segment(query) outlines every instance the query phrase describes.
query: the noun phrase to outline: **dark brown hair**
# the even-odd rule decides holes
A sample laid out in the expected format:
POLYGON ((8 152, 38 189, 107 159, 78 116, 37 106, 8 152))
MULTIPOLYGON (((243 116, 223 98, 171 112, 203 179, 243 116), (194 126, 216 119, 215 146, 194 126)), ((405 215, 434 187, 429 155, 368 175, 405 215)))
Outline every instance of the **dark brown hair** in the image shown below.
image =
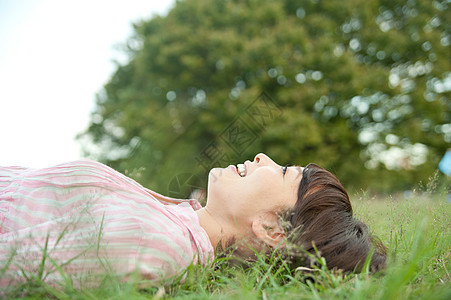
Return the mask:
POLYGON ((305 264, 305 257, 296 251, 289 250, 291 244, 313 254, 318 250, 320 255, 326 259, 328 269, 336 268, 345 271, 360 271, 370 251, 373 253, 370 264, 370 271, 376 272, 385 266, 386 256, 386 248, 377 238, 370 234, 367 226, 353 216, 353 212, 348 195, 340 181, 330 172, 314 164, 310 164, 304 169, 298 192, 298 198, 294 208, 282 215, 282 219, 287 224, 286 228, 288 241, 288 262, 292 269, 305 264))

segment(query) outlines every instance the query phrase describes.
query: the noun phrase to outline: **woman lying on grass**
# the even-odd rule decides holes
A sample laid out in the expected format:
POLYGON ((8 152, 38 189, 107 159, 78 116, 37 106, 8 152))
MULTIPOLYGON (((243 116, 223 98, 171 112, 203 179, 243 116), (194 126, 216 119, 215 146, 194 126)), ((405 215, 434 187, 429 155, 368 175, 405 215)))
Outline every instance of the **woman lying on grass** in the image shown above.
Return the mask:
POLYGON ((287 263, 293 268, 305 263, 303 252, 320 253, 326 260, 328 267, 351 271, 360 271, 370 250, 374 250, 369 268, 374 272, 384 267, 386 256, 384 246, 369 234, 366 226, 354 218, 348 195, 334 175, 312 163, 305 168, 294 166, 279 166, 266 155, 260 153, 251 161, 221 169, 216 167, 210 171, 206 207, 201 207, 197 201, 168 198, 143 187, 131 179, 102 164, 87 159, 40 170, 15 167, 0 168, 0 286, 26 281, 49 282, 74 282, 78 285, 91 285, 95 276, 107 273, 117 275, 124 280, 133 274, 153 282, 179 275, 192 263, 206 265, 213 261, 216 249, 234 249, 233 254, 246 261, 255 260, 255 252, 269 254, 276 250, 283 253, 287 263))

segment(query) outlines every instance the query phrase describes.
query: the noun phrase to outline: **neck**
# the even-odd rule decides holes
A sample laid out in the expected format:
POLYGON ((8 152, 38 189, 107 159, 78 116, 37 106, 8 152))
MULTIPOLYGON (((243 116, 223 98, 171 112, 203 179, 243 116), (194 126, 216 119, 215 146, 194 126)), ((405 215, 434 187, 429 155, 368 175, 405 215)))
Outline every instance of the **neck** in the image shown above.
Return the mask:
POLYGON ((201 226, 206 232, 215 251, 218 245, 224 237, 224 226, 220 223, 219 219, 214 217, 209 211, 207 207, 203 207, 203 208, 196 211, 201 226))

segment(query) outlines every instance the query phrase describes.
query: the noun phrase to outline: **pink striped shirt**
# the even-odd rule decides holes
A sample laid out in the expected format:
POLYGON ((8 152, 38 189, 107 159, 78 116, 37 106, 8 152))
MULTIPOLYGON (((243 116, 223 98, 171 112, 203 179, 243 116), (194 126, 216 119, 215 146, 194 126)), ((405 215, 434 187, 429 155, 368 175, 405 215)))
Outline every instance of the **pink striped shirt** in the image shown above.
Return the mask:
POLYGON ((44 169, 29 169, 17 167, 0 168, 0 271, 8 266, 7 270, 0 279, 0 286, 4 286, 27 274, 39 275, 47 281, 56 281, 68 275, 81 284, 91 281, 93 276, 109 273, 126 278, 135 271, 145 279, 156 281, 178 275, 192 263, 208 264, 214 256, 214 250, 205 231, 200 225, 195 210, 202 208, 197 201, 168 198, 143 187, 133 180, 100 163, 88 160, 82 160, 44 169), (43 269, 41 265, 44 252, 46 257, 43 269))

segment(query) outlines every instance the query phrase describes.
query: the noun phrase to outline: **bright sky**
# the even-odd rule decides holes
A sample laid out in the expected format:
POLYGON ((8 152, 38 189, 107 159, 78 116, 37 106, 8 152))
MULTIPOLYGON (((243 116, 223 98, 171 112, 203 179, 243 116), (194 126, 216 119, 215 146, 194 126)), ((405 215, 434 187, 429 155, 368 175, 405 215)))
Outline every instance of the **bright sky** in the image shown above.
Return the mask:
POLYGON ((175 0, 129 0, 125 1, 97 0, 93 1, 85 0, 70 1, 52 0, 0 0, 0 166, 17 165, 36 168, 49 166, 82 157, 79 143, 75 140, 75 136, 87 128, 90 113, 94 106, 95 96, 109 79, 115 68, 114 60, 123 62, 125 58, 117 45, 123 45, 132 33, 132 23, 141 19, 147 19, 156 14, 163 15, 174 5, 175 0))

